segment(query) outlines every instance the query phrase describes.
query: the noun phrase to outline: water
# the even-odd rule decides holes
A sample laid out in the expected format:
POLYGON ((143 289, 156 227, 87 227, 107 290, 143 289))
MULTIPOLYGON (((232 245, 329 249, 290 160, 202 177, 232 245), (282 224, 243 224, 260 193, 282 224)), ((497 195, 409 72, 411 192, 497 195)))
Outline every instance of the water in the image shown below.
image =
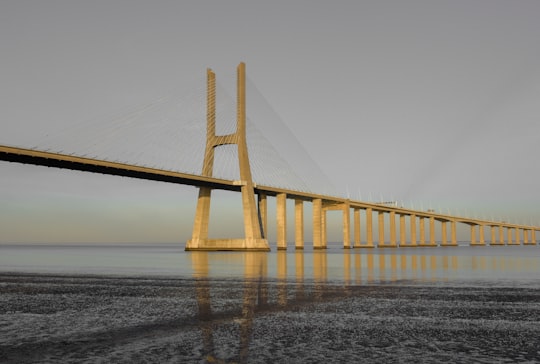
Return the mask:
POLYGON ((273 251, 269 253, 239 252, 185 252, 182 244, 4 244, 0 245, 0 272, 125 275, 130 276, 160 276, 182 278, 238 279, 263 277, 270 280, 313 281, 352 285, 356 284, 403 283, 506 285, 523 285, 540 287, 540 248, 536 246, 497 246, 473 247, 465 246, 442 248, 404 248, 394 249, 382 248, 345 250, 338 244, 330 244, 326 251, 303 250, 273 251))
POLYGON ((521 246, 373 249, 344 250, 340 244, 330 244, 327 250, 273 251, 269 253, 241 252, 185 252, 181 244, 0 244, 0 362, 47 362, 51 363, 116 362, 120 363, 157 362, 321 363, 336 362, 404 363, 465 362, 540 362, 540 248, 536 246, 521 246))

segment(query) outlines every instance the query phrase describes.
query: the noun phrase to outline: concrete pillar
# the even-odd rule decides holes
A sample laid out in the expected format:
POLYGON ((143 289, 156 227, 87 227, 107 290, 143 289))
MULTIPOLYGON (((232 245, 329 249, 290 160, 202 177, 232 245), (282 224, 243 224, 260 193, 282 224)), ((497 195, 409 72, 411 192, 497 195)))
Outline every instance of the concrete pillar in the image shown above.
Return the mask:
POLYGON ((211 193, 211 189, 206 187, 200 187, 199 192, 193 228, 192 233, 192 239, 188 242, 187 246, 193 245, 194 247, 198 247, 208 240, 209 218, 210 213, 211 193))
POLYGON ((380 247, 384 246, 384 213, 383 211, 379 211, 378 214, 378 234, 379 232, 378 246, 380 247))
POLYGON ((515 228, 510 228, 509 226, 508 230, 508 234, 509 238, 508 245, 520 245, 519 237, 517 233, 517 229, 515 228))
POLYGON ((477 245, 476 240, 476 234, 475 236, 476 231, 476 227, 475 225, 471 225, 470 228, 470 245, 477 245))
POLYGON ((287 250, 287 244, 286 237, 287 239, 286 230, 286 193, 279 193, 276 197, 276 209, 277 217, 276 215, 277 233, 277 250, 287 250))
POLYGON ((268 220, 268 216, 267 197, 265 194, 258 194, 258 209, 259 213, 260 223, 262 230, 261 235, 262 233, 263 238, 267 238, 268 232, 267 224, 268 220))
POLYGON ((485 245, 485 236, 484 238, 485 229, 484 225, 479 225, 479 238, 480 240, 479 244, 481 245, 485 245))
POLYGON ((432 246, 436 246, 435 231, 434 217, 432 215, 429 219, 430 227, 430 241, 429 245, 432 246))
POLYGON ((323 249, 322 240, 322 199, 315 199, 312 201, 313 205, 313 249, 323 249))
POLYGON ((446 225, 446 221, 441 221, 441 244, 442 246, 447 245, 447 236, 446 225))
POLYGON ((420 241, 419 245, 421 246, 425 246, 425 226, 424 217, 419 217, 420 237, 420 241))
POLYGON ((199 196, 193 230, 192 237, 186 244, 185 250, 222 250, 269 251, 268 241, 264 239, 257 207, 255 200, 255 191, 250 168, 246 136, 246 112, 245 63, 239 63, 237 70, 237 116, 236 131, 231 134, 217 137, 215 133, 216 114, 215 109, 215 75, 211 70, 207 70, 207 118, 206 145, 202 175, 211 177, 213 172, 214 154, 214 148, 228 144, 236 144, 238 149, 238 157, 241 187, 241 193, 244 223, 244 229, 245 237, 241 239, 208 239, 208 233, 211 189, 202 186, 199 190, 199 196))
POLYGON ((361 233, 360 214, 360 210, 356 208, 355 207, 353 216, 354 222, 354 247, 358 247, 361 243, 361 233))
POLYGON ((304 226, 303 205, 303 200, 295 200, 295 248, 300 250, 304 248, 304 226))
POLYGON ((241 186, 242 201, 244 217, 245 244, 247 248, 252 249, 258 246, 264 246, 268 247, 267 241, 262 239, 254 196, 254 186, 251 173, 246 137, 246 109, 245 64, 241 62, 237 68, 237 119, 236 142, 238 149, 238 153, 240 178, 245 184, 241 186))
POLYGON ((456 246, 458 245, 457 243, 456 226, 456 221, 452 221, 451 224, 451 244, 452 246, 456 246))
POLYGON ((517 228, 513 228, 513 230, 515 237, 515 245, 521 245, 521 242, 519 234, 519 230, 517 228))
POLYGON ((350 206, 347 202, 343 207, 343 241, 344 247, 345 249, 349 249, 351 248, 350 239, 350 206))
POLYGON ((491 228, 491 240, 490 245, 501 245, 501 242, 499 241, 497 241, 497 234, 496 230, 497 230, 495 225, 492 225, 491 228))
POLYGON ((390 245, 391 247, 395 247, 397 246, 396 235, 396 230, 395 213, 394 211, 390 211, 389 215, 390 221, 390 245))
POLYGON ((499 243, 502 245, 504 245, 504 230, 502 225, 499 225, 499 243))
POLYGON ((406 244, 406 230, 405 219, 405 215, 401 214, 399 215, 400 227, 400 245, 402 245, 402 246, 406 244))
POLYGON ((322 210, 321 223, 322 237, 321 235, 322 246, 325 250, 327 246, 327 214, 325 209, 323 208, 322 210))
POLYGON ((523 243, 524 245, 528 245, 529 241, 528 240, 528 230, 524 229, 523 230, 523 243))
POLYGON ((417 246, 416 227, 416 215, 412 214, 408 217, 410 217, 410 246, 417 246))
POLYGON ((367 239, 365 247, 363 244, 363 247, 372 248, 374 247, 373 240, 373 233, 372 212, 372 208, 367 208, 366 211, 366 229, 367 239))
POLYGON ((531 230, 532 240, 532 244, 535 245, 537 244, 536 237, 536 230, 532 229, 534 230, 531 230))

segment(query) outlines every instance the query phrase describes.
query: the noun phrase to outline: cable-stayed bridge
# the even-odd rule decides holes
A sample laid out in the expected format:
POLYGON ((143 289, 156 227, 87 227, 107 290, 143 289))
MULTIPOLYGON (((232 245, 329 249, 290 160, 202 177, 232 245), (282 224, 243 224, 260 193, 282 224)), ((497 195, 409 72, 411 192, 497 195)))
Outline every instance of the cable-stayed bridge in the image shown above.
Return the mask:
MULTIPOLYGON (((272 130, 272 125, 262 124, 259 131, 250 124, 246 113, 246 87, 245 66, 242 62, 237 69, 237 95, 235 103, 217 87, 215 75, 210 69, 207 73, 206 110, 201 110, 205 103, 202 97, 188 98, 190 102, 178 103, 178 98, 164 98, 142 107, 136 111, 118 116, 113 122, 98 128, 88 129, 83 125, 53 139, 34 147, 0 145, 0 160, 160 181, 199 187, 198 201, 194 222, 192 237, 186 244, 186 250, 269 250, 267 197, 276 198, 277 249, 287 249, 287 199, 294 200, 295 248, 304 249, 304 205, 309 202, 312 206, 313 249, 326 249, 327 211, 342 210, 343 244, 345 248, 441 246, 457 246, 456 225, 463 224, 470 226, 470 245, 507 245, 536 244, 536 233, 540 227, 470 218, 405 208, 392 204, 365 202, 339 197, 324 178, 313 178, 312 173, 317 172, 316 164, 304 163, 292 167, 287 159, 302 154, 293 152, 283 159, 264 135, 272 130), (209 239, 208 234, 211 196, 214 189, 241 192, 245 236, 238 239, 209 239), (183 107, 186 123, 174 116, 179 108, 183 107), (165 109, 169 114, 154 119, 150 116, 165 109), (139 144, 129 147, 128 139, 132 136, 139 140, 139 144), (361 225, 365 228, 365 241, 361 240, 361 225), (88 146, 81 142, 74 134, 90 142, 88 146), (166 134, 158 133, 165 126, 166 134)), ((279 135, 283 142, 294 145, 296 140, 279 135)))

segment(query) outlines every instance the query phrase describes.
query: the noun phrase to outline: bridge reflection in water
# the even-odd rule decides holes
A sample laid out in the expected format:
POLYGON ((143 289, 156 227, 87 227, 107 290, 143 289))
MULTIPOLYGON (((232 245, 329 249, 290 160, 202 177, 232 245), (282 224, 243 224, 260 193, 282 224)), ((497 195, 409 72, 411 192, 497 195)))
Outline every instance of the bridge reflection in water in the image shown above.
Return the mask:
POLYGON ((258 315, 266 315, 299 310, 311 305, 343 299, 358 293, 359 289, 394 285, 407 286, 453 283, 457 285, 467 285, 473 282, 491 285, 508 280, 518 282, 529 277, 540 277, 540 256, 536 248, 530 257, 523 254, 514 257, 510 251, 504 253, 497 249, 497 255, 431 255, 433 251, 407 253, 345 250, 338 252, 316 250, 312 252, 298 251, 292 254, 282 250, 275 253, 253 252, 231 252, 223 253, 196 251, 188 253, 196 286, 196 300, 198 307, 198 318, 204 355, 209 362, 224 362, 221 358, 232 358, 236 361, 247 362, 255 321, 258 315), (223 352, 224 348, 238 350, 235 354, 223 352), (230 341, 224 346, 224 339, 230 341))

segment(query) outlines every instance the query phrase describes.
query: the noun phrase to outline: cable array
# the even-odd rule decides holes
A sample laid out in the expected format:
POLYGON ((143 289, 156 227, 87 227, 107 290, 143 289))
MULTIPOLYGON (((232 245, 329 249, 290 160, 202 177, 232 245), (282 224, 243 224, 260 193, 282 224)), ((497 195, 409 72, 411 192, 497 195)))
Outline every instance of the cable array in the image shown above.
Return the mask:
MULTIPOLYGON (((73 123, 58 131, 51 131, 35 140, 33 144, 34 149, 173 171, 195 174, 202 174, 206 140, 206 82, 200 78, 196 86, 187 85, 149 102, 125 108, 116 112, 73 123)), ((324 174, 251 81, 247 78, 247 141, 253 179, 258 184, 301 191, 332 194, 336 191, 324 174)), ((220 84, 216 82, 216 135, 224 137, 236 131, 236 97, 232 97, 220 84)), ((232 180, 239 179, 238 149, 235 144, 215 147, 213 177, 232 180)))

